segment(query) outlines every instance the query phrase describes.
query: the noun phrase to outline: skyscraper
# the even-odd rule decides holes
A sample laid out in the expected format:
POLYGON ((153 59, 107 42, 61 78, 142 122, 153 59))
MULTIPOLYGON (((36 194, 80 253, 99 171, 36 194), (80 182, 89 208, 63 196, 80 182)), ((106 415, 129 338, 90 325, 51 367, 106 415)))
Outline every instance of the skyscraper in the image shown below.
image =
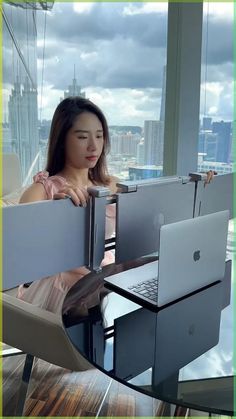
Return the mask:
POLYGON ((165 117, 165 107, 166 89, 166 64, 163 69, 162 89, 161 103, 160 112, 160 121, 163 121, 164 123, 165 117))
POLYGON ((223 162, 228 163, 230 162, 231 146, 231 122, 227 122, 222 121, 218 122, 213 122, 212 127, 212 132, 218 135, 217 144, 217 152, 216 161, 219 162, 223 162))
POLYGON ((144 141, 143 139, 138 143, 137 148, 137 164, 140 165, 144 165, 145 161, 144 154, 144 141))
POLYGON ((33 170, 34 174, 39 168, 38 162, 39 150, 38 119, 37 92, 37 43, 36 10, 47 10, 52 8, 54 2, 33 2, 22 1, 18 2, 3 2, 1 11, 3 17, 2 34, 3 74, 3 84, 2 88, 3 96, 3 118, 4 122, 3 141, 3 151, 7 153, 16 153, 20 160, 23 182, 31 182, 30 173, 30 169, 34 163, 33 170))
POLYGON ((39 149, 38 122, 37 95, 37 91, 35 87, 31 85, 28 76, 26 76, 23 86, 21 84, 18 76, 16 76, 16 81, 9 97, 8 107, 9 121, 9 127, 11 135, 12 152, 18 154, 20 160, 23 179, 26 177, 31 165, 34 160, 39 149))
POLYGON ((203 117, 203 121, 202 128, 204 130, 212 130, 212 118, 210 117, 203 117))
POLYGON ((74 77, 72 81, 72 84, 68 86, 68 90, 66 91, 64 91, 64 99, 68 97, 80 96, 81 97, 85 98, 86 96, 85 92, 81 90, 81 86, 78 85, 77 82, 75 75, 75 66, 74 69, 74 77))
POLYGON ((126 133, 115 134, 111 135, 111 150, 112 154, 129 155, 135 157, 137 154, 137 148, 138 144, 140 141, 140 137, 138 134, 126 133))
POLYGON ((163 149, 164 127, 164 121, 149 120, 144 122, 144 154, 145 164, 150 165, 161 165, 163 162, 163 149))

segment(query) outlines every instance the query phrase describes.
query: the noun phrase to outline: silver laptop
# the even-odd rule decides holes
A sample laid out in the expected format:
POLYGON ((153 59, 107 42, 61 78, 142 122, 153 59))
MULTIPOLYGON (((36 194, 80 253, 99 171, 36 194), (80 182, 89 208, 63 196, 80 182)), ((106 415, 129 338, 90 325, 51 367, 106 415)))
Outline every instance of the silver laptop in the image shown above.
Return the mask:
POLYGON ((229 214, 228 210, 219 212, 183 221, 162 226, 160 229, 160 239, 159 260, 151 263, 110 276, 104 279, 106 287, 113 290, 144 306, 154 309, 161 307, 170 303, 221 279, 224 277, 229 214))

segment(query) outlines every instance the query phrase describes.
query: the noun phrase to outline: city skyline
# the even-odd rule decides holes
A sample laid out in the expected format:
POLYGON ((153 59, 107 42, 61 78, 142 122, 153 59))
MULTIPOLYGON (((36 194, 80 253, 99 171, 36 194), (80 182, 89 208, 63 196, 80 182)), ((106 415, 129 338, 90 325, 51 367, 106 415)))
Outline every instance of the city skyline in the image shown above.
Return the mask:
MULTIPOLYGON (((51 12, 46 14, 48 20, 45 45, 43 103, 42 119, 50 119, 57 103, 73 77, 74 65, 76 65, 76 79, 88 97, 101 107, 111 125, 143 125, 143 121, 159 119, 161 105, 163 68, 166 64, 167 24, 167 4, 134 3, 130 4, 116 3, 107 5, 102 3, 64 3, 56 2, 51 12), (66 22, 70 22, 68 31, 66 22), (63 25, 60 18, 63 14, 63 25)), ((223 11, 221 5, 209 3, 209 19, 206 23, 206 9, 204 13, 203 32, 201 103, 200 116, 210 116, 214 119, 233 120, 233 57, 232 36, 233 24, 232 5, 226 3, 223 11), (204 39, 207 25, 208 27, 208 40, 204 39), (220 40, 216 35, 220 33, 220 40), (207 70, 205 66, 207 56, 207 70)), ((43 14, 38 14, 39 23, 38 27, 39 75, 40 81, 43 62, 43 14)))
MULTIPOLYGON (((52 12, 46 14, 50 22, 49 29, 45 36, 46 43, 45 47, 44 90, 40 84, 30 85, 21 68, 22 64, 17 54, 13 54, 13 63, 11 67, 11 80, 9 84, 7 68, 12 60, 4 60, 4 150, 11 148, 20 156, 24 178, 37 153, 38 137, 38 129, 40 134, 40 154, 45 155, 49 129, 49 122, 56 107, 62 99, 71 95, 78 95, 91 99, 101 107, 107 118, 111 133, 112 148, 109 163, 114 174, 126 171, 133 166, 157 166, 159 175, 163 158, 166 64, 167 9, 159 5, 141 4, 116 4, 111 6, 109 10, 103 5, 90 4, 88 8, 82 3, 76 7, 62 3, 56 5, 52 12), (111 50, 110 40, 107 33, 100 33, 96 24, 93 30, 82 33, 79 28, 76 38, 73 26, 64 34, 59 22, 59 13, 65 12, 65 20, 71 18, 71 24, 78 22, 84 27, 99 17, 103 19, 119 16, 119 26, 115 20, 107 29, 118 47, 111 50), (67 63, 60 61, 60 55, 55 55, 55 46, 52 41, 55 34, 58 38, 56 52, 64 53, 67 58, 73 51, 73 56, 67 63), (104 48, 101 55, 108 65, 106 69, 97 67, 99 45, 103 42, 104 48), (147 24, 151 25, 147 39, 137 32, 137 21, 140 29, 147 24), (50 116, 44 102, 45 92, 55 105, 50 108, 50 116), (155 54, 162 49, 161 59, 157 63, 150 59, 150 54, 155 54), (56 64, 54 72, 50 66, 53 59, 56 64), (155 33, 157 20, 161 25, 155 33), (53 78, 53 84, 48 85, 48 81, 53 78), (39 111, 37 119, 37 95, 39 111), (133 50, 136 43, 138 54, 133 50), (126 23, 132 23, 132 28, 128 27, 126 23), (126 48, 121 60, 124 44, 126 48), (130 56, 129 61, 123 59, 130 56), (105 44, 110 44, 108 50, 105 44), (79 56, 79 66, 76 60, 79 56)), ((208 72, 214 69, 214 55, 210 47, 205 78, 201 85, 201 101, 200 118, 203 122, 199 128, 199 149, 201 164, 216 162, 230 165, 232 160, 231 105, 229 90, 232 82, 230 64, 225 74, 225 63, 231 64, 231 44, 224 52, 224 57, 219 56, 217 66, 218 74, 208 72), (221 98, 226 116, 220 114, 221 96, 214 96, 219 86, 222 94, 227 96, 221 98)), ((220 23, 221 27, 230 22, 229 15, 209 14, 209 41, 213 40, 211 35, 220 23)), ((214 54, 223 49, 222 45, 215 44, 214 54)), ((42 41, 38 35, 38 51, 42 51, 42 41)), ((22 11, 16 8, 13 12, 23 18, 22 11)), ((203 53, 202 72, 203 77, 205 59, 203 53)), ((40 71, 42 61, 39 55, 38 66, 40 71)), ((36 31, 39 35, 41 28, 40 24, 36 31)), ((36 67, 36 55, 34 54, 35 61, 32 68, 36 67)), ((3 46, 7 52, 7 43, 3 46)), ((36 42, 36 32, 33 38, 36 42)), ((43 17, 43 13, 37 15, 43 17)))

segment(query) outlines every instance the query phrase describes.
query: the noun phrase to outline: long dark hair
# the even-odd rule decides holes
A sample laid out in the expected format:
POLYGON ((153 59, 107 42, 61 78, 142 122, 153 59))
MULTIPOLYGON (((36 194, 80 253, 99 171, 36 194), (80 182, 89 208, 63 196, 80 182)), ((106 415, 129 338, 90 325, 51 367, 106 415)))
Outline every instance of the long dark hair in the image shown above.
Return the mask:
POLYGON ((106 155, 110 149, 110 144, 108 127, 106 119, 102 111, 94 103, 87 99, 79 97, 68 97, 61 102, 57 107, 54 113, 51 125, 49 140, 47 160, 46 170, 49 172, 49 176, 57 175, 65 166, 65 140, 67 133, 72 126, 76 118, 83 112, 90 112, 96 115, 100 121, 103 128, 104 144, 102 153, 95 167, 89 170, 89 180, 96 184, 108 185, 110 179, 108 175, 106 161, 106 155))

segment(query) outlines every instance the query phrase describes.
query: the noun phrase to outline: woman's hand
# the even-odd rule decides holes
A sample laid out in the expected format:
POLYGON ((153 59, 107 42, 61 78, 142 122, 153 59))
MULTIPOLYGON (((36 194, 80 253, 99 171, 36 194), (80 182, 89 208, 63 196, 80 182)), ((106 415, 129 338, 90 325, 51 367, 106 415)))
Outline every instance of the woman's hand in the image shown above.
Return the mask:
POLYGON ((87 207, 87 202, 89 198, 89 195, 87 191, 84 187, 77 187, 68 184, 62 189, 53 195, 53 199, 57 200, 60 199, 71 198, 72 202, 77 206, 87 207))
POLYGON ((207 178, 204 183, 204 187, 205 186, 211 182, 213 179, 215 174, 216 176, 217 174, 218 173, 212 170, 210 170, 205 174, 207 174, 207 178))

